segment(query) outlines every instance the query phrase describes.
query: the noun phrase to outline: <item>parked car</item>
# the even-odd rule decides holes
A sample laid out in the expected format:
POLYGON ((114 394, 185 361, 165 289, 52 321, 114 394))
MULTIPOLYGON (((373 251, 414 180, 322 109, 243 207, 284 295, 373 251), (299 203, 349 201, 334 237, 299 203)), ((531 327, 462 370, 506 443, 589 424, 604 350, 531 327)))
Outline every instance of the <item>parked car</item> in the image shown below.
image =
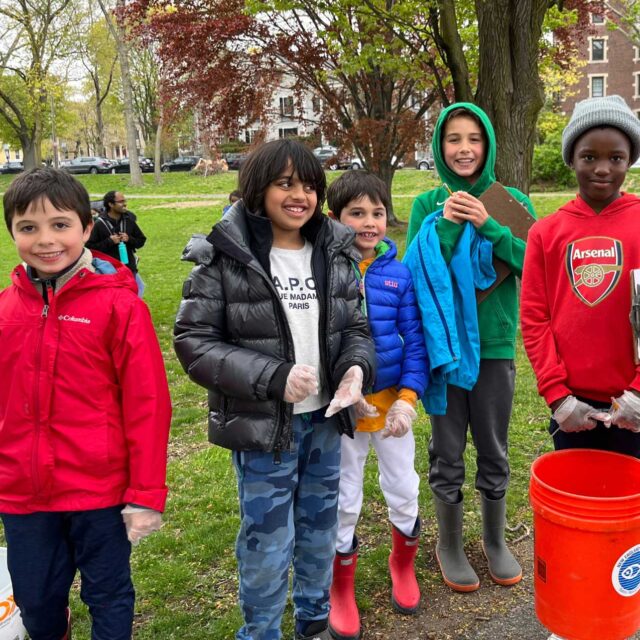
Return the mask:
POLYGON ((418 170, 425 171, 430 170, 434 168, 434 163, 432 155, 419 155, 416 152, 415 166, 418 170))
POLYGON ((67 164, 61 167, 65 170, 73 174, 89 173, 92 174, 105 173, 109 173, 114 164, 107 158, 93 156, 91 157, 80 157, 73 159, 67 164))
POLYGON ((182 156, 166 162, 162 164, 161 169, 162 172, 185 171, 190 171, 197 164, 200 159, 200 156, 182 156))
POLYGON ((24 164, 20 161, 11 161, 0 165, 0 174, 14 174, 21 173, 24 169, 24 164))
POLYGON ((323 165, 329 160, 333 158, 338 155, 338 150, 335 146, 327 145, 325 146, 317 147, 313 149, 313 153, 323 165))
MULTIPOLYGON (((111 172, 114 173, 130 173, 130 162, 129 158, 123 158, 114 162, 111 172)), ((154 164, 151 159, 143 157, 138 157, 140 168, 143 173, 150 173, 154 171, 154 164)))
POLYGON ((227 153, 223 156, 227 164, 229 170, 239 170, 241 166, 248 157, 248 153, 227 153))

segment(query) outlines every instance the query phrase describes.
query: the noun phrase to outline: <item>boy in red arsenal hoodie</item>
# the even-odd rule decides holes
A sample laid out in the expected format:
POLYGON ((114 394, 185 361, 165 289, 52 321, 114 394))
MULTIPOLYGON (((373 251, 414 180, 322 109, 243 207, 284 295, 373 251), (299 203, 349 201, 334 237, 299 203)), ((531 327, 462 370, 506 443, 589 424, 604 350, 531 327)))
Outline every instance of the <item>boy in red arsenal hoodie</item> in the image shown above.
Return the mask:
POLYGON ((562 150, 564 160, 575 172, 579 187, 579 195, 552 215, 535 223, 529 232, 522 281, 522 332, 525 347, 537 378, 539 391, 553 412, 550 428, 556 449, 575 448, 593 448, 613 451, 640 457, 640 366, 634 363, 632 329, 629 319, 631 301, 630 269, 640 268, 640 198, 620 191, 629 167, 640 155, 640 122, 619 95, 585 100, 577 104, 570 121, 563 133, 562 150))
POLYGON ((8 548, 8 565, 16 601, 31 640, 56 640, 69 638, 69 592, 77 569, 82 579, 81 597, 91 610, 93 640, 131 640, 134 598, 129 561, 131 545, 160 527, 167 491, 165 483, 166 455, 171 409, 163 360, 146 305, 139 298, 131 270, 102 254, 93 254, 83 246, 93 226, 88 194, 82 185, 66 172, 40 167, 19 176, 4 194, 4 219, 23 263, 12 271, 12 285, 0 292, 0 512, 8 548))

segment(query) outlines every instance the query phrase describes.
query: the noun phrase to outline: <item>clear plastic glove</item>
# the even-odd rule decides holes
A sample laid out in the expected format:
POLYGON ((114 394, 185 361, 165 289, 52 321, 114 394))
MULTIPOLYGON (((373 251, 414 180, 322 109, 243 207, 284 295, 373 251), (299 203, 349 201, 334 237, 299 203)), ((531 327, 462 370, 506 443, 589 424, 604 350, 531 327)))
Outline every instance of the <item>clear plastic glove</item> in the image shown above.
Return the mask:
POLYGON ((558 423, 560 430, 569 433, 590 430, 596 427, 596 422, 601 421, 608 427, 611 422, 611 418, 608 412, 595 409, 590 405, 577 399, 574 395, 569 395, 565 399, 552 415, 552 418, 558 423))
POLYGON ((358 419, 363 418, 368 418, 377 417, 379 413, 376 407, 368 402, 365 398, 366 397, 362 397, 355 403, 354 407, 356 416, 358 419))
POLYGON ((390 436, 397 437, 402 437, 411 429, 413 422, 417 417, 417 413, 412 405, 404 400, 398 399, 390 407, 386 417, 384 429, 381 434, 382 439, 390 436))
POLYGON ((160 512, 147 508, 135 506, 128 504, 121 512, 126 529, 128 539, 135 547, 141 540, 162 527, 162 516, 160 512))
POLYGON ((309 365, 299 364, 295 364, 291 369, 287 378, 285 387, 284 398, 285 402, 296 403, 301 402, 311 395, 317 395, 318 391, 318 386, 317 373, 315 368, 309 365))
POLYGON ((325 417, 330 417, 347 407, 355 404, 362 399, 363 372, 359 365, 354 365, 347 370, 343 376, 325 414, 325 417))
POLYGON ((625 390, 621 396, 617 398, 612 398, 611 415, 611 422, 621 428, 627 429, 633 432, 640 433, 640 398, 631 391, 625 390))

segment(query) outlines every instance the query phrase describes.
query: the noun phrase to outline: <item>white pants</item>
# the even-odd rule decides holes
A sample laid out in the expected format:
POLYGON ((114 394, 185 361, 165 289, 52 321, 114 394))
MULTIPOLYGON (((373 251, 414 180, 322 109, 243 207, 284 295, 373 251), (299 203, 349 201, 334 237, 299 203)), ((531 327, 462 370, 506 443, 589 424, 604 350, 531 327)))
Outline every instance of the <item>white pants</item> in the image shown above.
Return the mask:
POLYGON ((341 451, 340 486, 338 506, 338 522, 337 551, 343 553, 347 553, 352 550, 354 534, 362 506, 364 469, 370 442, 376 451, 378 459, 379 483, 386 502, 391 523, 406 536, 412 535, 418 514, 419 477, 414 468, 415 442, 412 430, 401 438, 389 437, 384 440, 381 436, 382 431, 376 432, 356 432, 354 439, 342 435, 341 451))

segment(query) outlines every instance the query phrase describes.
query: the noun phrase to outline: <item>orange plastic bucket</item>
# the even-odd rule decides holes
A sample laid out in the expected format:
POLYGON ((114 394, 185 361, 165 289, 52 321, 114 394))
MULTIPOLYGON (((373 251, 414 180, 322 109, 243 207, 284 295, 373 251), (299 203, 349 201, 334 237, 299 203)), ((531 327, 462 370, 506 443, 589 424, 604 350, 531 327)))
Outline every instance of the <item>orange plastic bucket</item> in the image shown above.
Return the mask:
POLYGON ((542 624, 552 632, 568 640, 624 640, 640 629, 640 460, 624 455, 597 450, 571 449, 544 454, 533 463, 531 471, 530 498, 534 513, 534 580, 536 613, 542 624))

